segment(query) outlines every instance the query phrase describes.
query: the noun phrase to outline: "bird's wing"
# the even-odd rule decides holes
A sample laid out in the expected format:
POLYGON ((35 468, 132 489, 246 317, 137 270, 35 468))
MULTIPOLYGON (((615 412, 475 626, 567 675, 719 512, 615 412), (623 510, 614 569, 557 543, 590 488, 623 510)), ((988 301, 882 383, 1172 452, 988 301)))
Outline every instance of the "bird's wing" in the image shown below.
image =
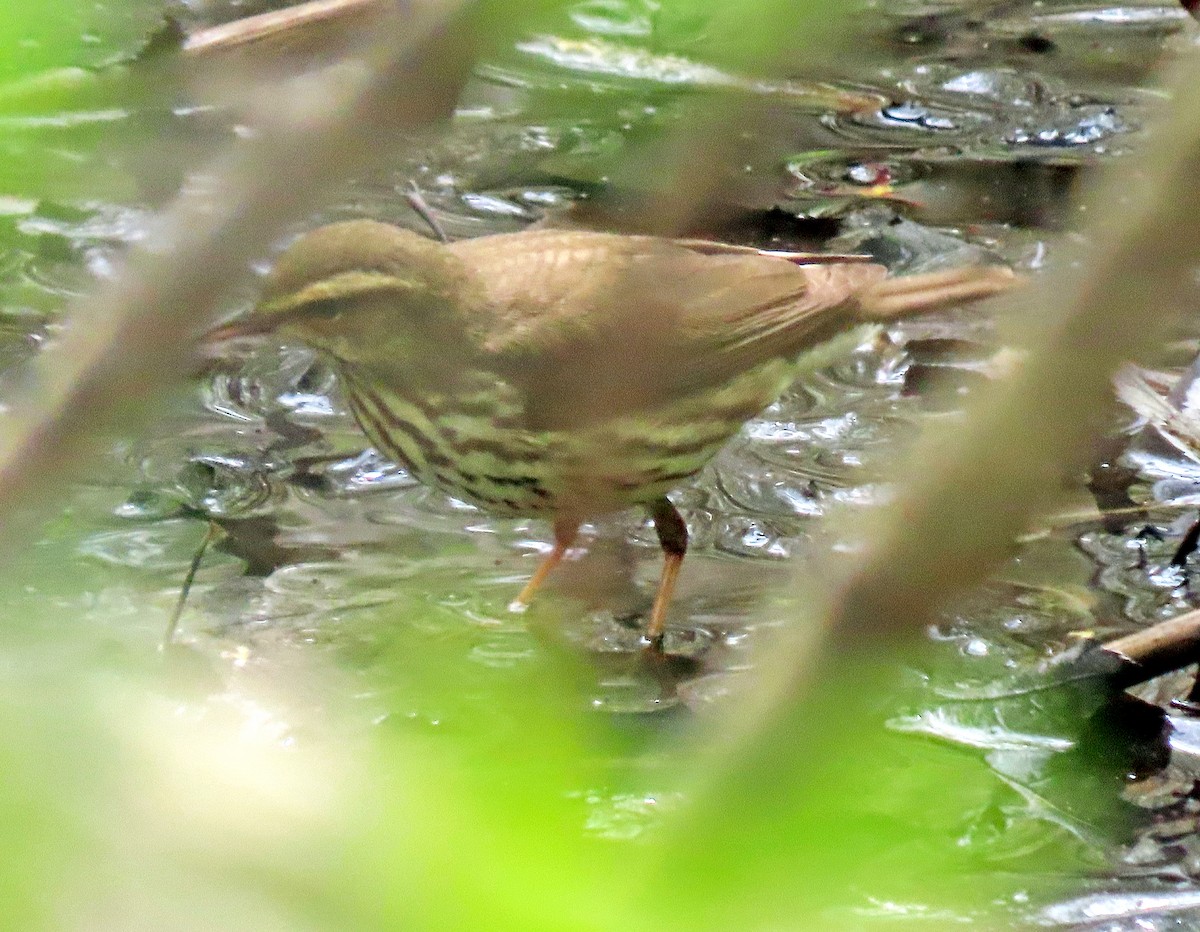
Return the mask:
POLYGON ((802 265, 750 251, 701 252, 667 239, 594 233, 544 231, 463 241, 451 247, 485 285, 491 322, 484 347, 511 381, 521 383, 531 398, 540 398, 546 422, 602 417, 615 411, 650 407, 687 393, 722 385, 742 372, 774 358, 793 355, 840 330, 853 321, 853 294, 886 274, 880 266, 844 260, 826 265, 802 265))
POLYGON ((574 231, 544 230, 463 240, 449 247, 483 282, 495 318, 491 347, 500 350, 527 342, 539 346, 591 332, 619 331, 643 322, 647 331, 664 328, 669 339, 704 341, 712 351, 771 342, 760 350, 765 357, 804 346, 804 334, 834 308, 844 307, 855 292, 885 276, 885 270, 856 256, 830 256, 826 262, 811 254, 768 255, 749 248, 709 242, 574 231))

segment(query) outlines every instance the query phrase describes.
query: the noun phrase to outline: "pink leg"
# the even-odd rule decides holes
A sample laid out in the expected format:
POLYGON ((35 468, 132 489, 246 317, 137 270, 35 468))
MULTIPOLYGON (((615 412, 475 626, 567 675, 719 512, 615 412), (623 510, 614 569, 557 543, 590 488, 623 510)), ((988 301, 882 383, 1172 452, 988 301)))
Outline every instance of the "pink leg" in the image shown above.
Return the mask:
POLYGON ((551 551, 542 561, 529 581, 509 606, 511 611, 521 611, 525 609, 551 572, 562 560, 565 554, 576 539, 581 522, 577 520, 559 518, 554 523, 554 545, 551 551))
POLYGON ((651 505, 651 512, 665 559, 659 585, 653 605, 646 634, 651 651, 660 652, 662 648, 667 613, 687 547, 688 539, 686 524, 673 505, 665 497, 651 505))

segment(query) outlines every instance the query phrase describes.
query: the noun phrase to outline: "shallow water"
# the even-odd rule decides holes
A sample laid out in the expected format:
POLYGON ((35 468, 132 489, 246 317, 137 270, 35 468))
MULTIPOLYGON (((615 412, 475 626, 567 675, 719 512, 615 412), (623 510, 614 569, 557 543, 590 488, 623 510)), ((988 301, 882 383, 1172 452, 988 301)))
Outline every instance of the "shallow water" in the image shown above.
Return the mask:
MULTIPOLYGON (((899 325, 828 353, 776 403, 748 424, 694 483, 676 493, 692 538, 667 642, 679 663, 652 676, 638 663, 639 633, 662 559, 650 524, 635 513, 585 527, 581 547, 529 614, 513 615, 506 606, 549 544, 541 522, 500 520, 423 487, 367 448, 327 367, 302 347, 259 346, 215 361, 148 434, 116 446, 71 501, 71 538, 88 595, 56 595, 58 583, 30 582, 27 599, 74 598, 79 626, 97 625, 125 644, 153 644, 210 518, 224 533, 202 564, 183 618, 184 642, 232 667, 286 665, 295 652, 324 651, 364 683, 355 700, 365 725, 418 720, 436 725, 456 712, 428 707, 412 687, 369 676, 403 629, 404 643, 448 643, 485 698, 488 676, 530 665, 547 650, 565 649, 584 661, 586 702, 634 722, 660 715, 664 732, 687 710, 718 704, 747 668, 753 647, 792 612, 774 597, 811 549, 837 545, 837 530, 820 522, 832 510, 869 508, 888 498, 883 469, 915 427, 953 412, 999 365, 991 320, 965 310, 899 325)), ((1192 32, 1191 21, 1172 3, 863 3, 843 70, 768 82, 650 49, 654 22, 639 3, 581 3, 556 36, 535 37, 480 70, 457 120, 444 136, 377 177, 358 182, 314 222, 365 214, 421 228, 396 193, 413 179, 452 237, 511 230, 585 209, 620 218, 607 178, 621 158, 685 117, 670 91, 784 101, 783 119, 746 146, 752 153, 710 233, 764 245, 869 252, 899 272, 998 260, 1035 273, 1053 258, 1075 211, 1070 195, 1094 164, 1126 154, 1159 98, 1150 78, 1157 61, 1192 32), (854 112, 834 110, 837 95, 880 98, 880 106, 854 112), (582 118, 571 105, 581 88, 605 102, 582 118)), ((896 702, 889 726, 911 743, 926 738, 973 750, 995 774, 995 800, 963 836, 1017 878, 1030 851, 1058 851, 1079 895, 1057 903, 1011 903, 1020 920, 1065 929, 1197 928, 1193 724, 1179 716, 1172 765, 1096 793, 1095 812, 1069 802, 1070 788, 1054 784, 1054 760, 1088 743, 1073 733, 1048 733, 1046 709, 1018 695, 1021 671, 1089 635, 1112 636, 1197 606, 1187 572, 1167 564, 1195 514, 1196 464, 1156 443, 1151 431, 1134 437, 1122 461, 1133 467, 1128 514, 1101 517, 1081 478, 993 582, 944 616, 931 631, 927 663, 896 702), (1093 824, 1118 794, 1143 812, 1121 842, 1093 824)), ((123 248, 142 237, 161 177, 129 197, 14 199, 0 218, 1 366, 10 376, 55 333, 57 308, 109 272, 123 248)), ((610 840, 637 837, 665 807, 646 789, 580 789, 588 832, 610 840)), ((125 123, 166 123, 185 152, 204 151, 221 132, 220 118, 178 107, 125 114, 125 123)), ((1182 367, 1197 347, 1198 327, 1153 364, 1182 367)), ((1177 679, 1142 690, 1156 701, 1188 689, 1177 679)), ((209 6, 197 18, 206 23, 250 8, 209 6)), ((1113 436, 1134 420, 1129 410, 1113 406, 1113 436)), ((291 699, 310 714, 319 698, 291 699)), ((36 553, 25 568, 38 580, 36 553)))

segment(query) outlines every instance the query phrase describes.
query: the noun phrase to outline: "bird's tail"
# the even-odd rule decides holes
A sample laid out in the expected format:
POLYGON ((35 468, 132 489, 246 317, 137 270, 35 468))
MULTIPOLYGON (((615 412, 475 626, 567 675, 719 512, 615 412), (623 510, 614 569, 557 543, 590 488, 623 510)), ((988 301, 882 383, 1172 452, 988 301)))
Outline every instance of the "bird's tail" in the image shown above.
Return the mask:
POLYGON ((856 295, 863 319, 877 321, 901 317, 985 298, 1007 291, 1025 280, 1006 266, 966 266, 953 269, 883 279, 867 287, 856 295))

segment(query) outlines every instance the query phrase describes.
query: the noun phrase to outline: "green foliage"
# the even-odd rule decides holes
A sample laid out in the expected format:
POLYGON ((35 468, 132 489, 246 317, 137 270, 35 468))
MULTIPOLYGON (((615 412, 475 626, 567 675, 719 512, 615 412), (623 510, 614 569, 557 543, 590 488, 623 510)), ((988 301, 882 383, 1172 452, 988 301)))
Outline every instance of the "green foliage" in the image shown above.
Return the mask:
POLYGON ((121 1, 109 3, 92 0, 47 0, 34 4, 6 4, 0 11, 0 47, 5 51, 0 63, 0 81, 8 81, 62 68, 95 68, 119 61, 134 53, 165 24, 169 6, 159 3, 121 1))
MULTIPOLYGON (((28 928, 65 914, 101 924, 178 923, 199 910, 202 928, 288 928, 588 930, 862 929, 889 904, 931 919, 976 914, 988 900, 1011 894, 1011 879, 966 854, 960 840, 998 789, 990 771, 974 755, 885 733, 879 699, 895 693, 895 657, 866 657, 792 707, 775 708, 734 759, 712 719, 630 719, 590 709, 596 674, 589 661, 528 634, 515 634, 520 660, 506 667, 479 664, 474 653, 495 634, 446 617, 422 587, 398 584, 390 600, 273 623, 274 635, 228 630, 157 656, 153 646, 201 526, 189 521, 160 526, 153 536, 103 517, 115 498, 88 495, 7 573, 0 595, 8 609, 0 640, 6 672, 0 703, 6 779, 0 795, 0 863, 8 905, 28 928), (173 573, 154 589, 152 574, 94 559, 98 529, 108 525, 173 573)), ((232 560, 215 558, 205 569, 187 627, 202 623, 205 587, 237 570, 232 560)), ((561 624, 552 600, 538 623, 561 624)))
POLYGON ((49 0, 44 4, 7 4, 0 12, 0 163, 0 195, 22 198, 52 197, 75 200, 128 199, 138 190, 127 169, 112 164, 131 132, 131 109, 153 92, 163 108, 170 103, 166 94, 133 81, 121 61, 133 55, 162 16, 148 4, 117 4, 115 8, 83 0, 49 0))

